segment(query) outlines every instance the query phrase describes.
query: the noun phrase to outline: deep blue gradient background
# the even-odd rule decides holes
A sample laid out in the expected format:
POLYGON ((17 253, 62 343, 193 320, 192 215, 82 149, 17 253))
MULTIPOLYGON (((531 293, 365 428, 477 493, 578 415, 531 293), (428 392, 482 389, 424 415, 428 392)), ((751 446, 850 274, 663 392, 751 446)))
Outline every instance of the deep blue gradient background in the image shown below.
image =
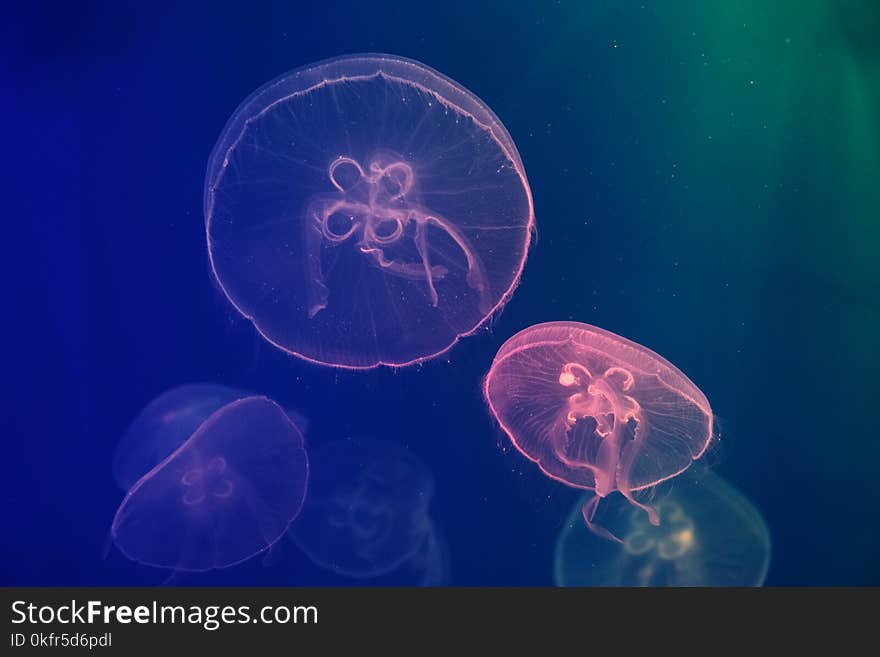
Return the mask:
MULTIPOLYGON (((850 3, 844 19, 826 12, 829 3, 744 3, 739 10, 634 2, 367 3, 344 1, 329 3, 181 3, 34 3, 0 21, 3 140, 3 365, 0 584, 158 584, 167 575, 102 553, 120 493, 109 466, 114 443, 140 408, 163 390, 186 382, 215 382, 259 391, 309 416, 311 445, 347 435, 367 435, 403 443, 429 465, 437 482, 432 514, 449 541, 453 584, 551 584, 554 540, 578 493, 548 481, 508 446, 485 412, 479 383, 499 345, 514 332, 539 321, 573 319, 598 325, 649 346, 674 362, 706 392, 723 429, 712 467, 746 494, 765 515, 775 542, 768 584, 880 584, 876 397, 878 313, 877 219, 878 51, 859 26, 878 24, 870 3, 850 3), (255 87, 291 69, 323 58, 363 51, 394 53, 423 61, 470 88, 496 111, 519 147, 534 193, 539 234, 517 293, 492 326, 461 343, 444 358, 400 371, 343 372, 309 365, 275 351, 235 314, 209 279, 202 212, 203 176, 208 155, 229 114, 255 87)), ((233 570, 179 579, 184 584, 334 584, 287 543, 265 564, 259 558, 233 570)))

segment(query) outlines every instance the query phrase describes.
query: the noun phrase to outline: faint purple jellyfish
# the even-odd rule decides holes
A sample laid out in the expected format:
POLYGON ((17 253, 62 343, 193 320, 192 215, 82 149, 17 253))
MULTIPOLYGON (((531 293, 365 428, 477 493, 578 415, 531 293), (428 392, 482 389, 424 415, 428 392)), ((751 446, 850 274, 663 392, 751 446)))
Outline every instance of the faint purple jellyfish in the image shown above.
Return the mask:
POLYGON ((121 489, 127 492, 134 483, 183 444, 210 415, 226 404, 249 395, 243 391, 212 384, 186 384, 166 391, 149 403, 136 417, 119 442, 114 453, 112 468, 114 478, 121 489))
POLYGON ((343 576, 359 579, 370 579, 387 575, 412 558, 425 544, 432 530, 427 508, 433 494, 433 478, 424 465, 405 448, 390 443, 366 439, 353 439, 333 442, 311 453, 312 471, 309 494, 301 514, 291 529, 290 535, 295 544, 316 564, 343 576))
POLYGON ((260 88, 239 106, 222 132, 208 163, 204 199, 208 248, 213 274, 228 299, 268 341, 286 352, 320 364, 352 368, 408 365, 445 353, 461 337, 472 333, 507 301, 520 279, 534 226, 533 204, 522 161, 504 125, 482 101, 452 80, 418 62, 388 55, 353 55, 302 67, 260 88))
POLYGON ((713 434, 713 414, 705 395, 673 365, 645 347, 601 329, 577 322, 550 322, 529 327, 509 339, 498 352, 484 382, 484 394, 492 413, 520 453, 538 464, 545 475, 571 486, 596 492, 583 506, 583 517, 589 529, 614 541, 618 538, 593 522, 599 500, 617 489, 632 504, 646 511, 652 524, 660 523, 655 509, 635 499, 634 494, 681 473, 707 449, 713 434))
POLYGON ((116 546, 130 559, 151 566, 187 571, 200 571, 231 566, 264 551, 282 536, 301 509, 306 490, 309 470, 302 434, 280 407, 264 397, 250 397, 229 403, 211 414, 185 442, 133 485, 116 513, 111 532, 116 546))

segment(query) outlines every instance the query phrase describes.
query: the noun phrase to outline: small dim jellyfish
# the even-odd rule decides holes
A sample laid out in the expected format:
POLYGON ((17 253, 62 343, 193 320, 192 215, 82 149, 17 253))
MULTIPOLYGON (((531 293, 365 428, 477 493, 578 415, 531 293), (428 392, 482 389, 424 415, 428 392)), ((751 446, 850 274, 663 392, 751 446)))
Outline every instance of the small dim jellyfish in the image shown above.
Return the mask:
POLYGON ((656 526, 661 518, 655 509, 636 499, 633 493, 650 488, 683 472, 705 452, 713 436, 713 414, 705 395, 673 365, 645 347, 601 329, 577 322, 550 322, 529 327, 509 339, 498 352, 484 382, 484 394, 491 412, 517 449, 550 477, 570 486, 594 491, 583 506, 583 519, 591 530, 614 541, 620 539, 593 521, 599 500, 618 490, 629 502, 647 513, 649 521, 656 526))
POLYGON ((291 539, 315 564, 343 576, 359 579, 377 578, 392 572, 415 555, 432 531, 427 509, 433 494, 433 478, 425 466, 405 448, 391 443, 368 439, 350 439, 330 443, 311 453, 312 469, 309 494, 301 514, 290 530, 291 539))
POLYGON ((212 384, 186 384, 166 391, 149 403, 137 416, 123 435, 114 452, 112 469, 115 481, 122 490, 127 491, 144 475, 183 444, 210 415, 225 405, 249 395, 243 391, 212 384))
POLYGON ((445 353, 461 337, 472 333, 504 305, 520 279, 534 227, 533 204, 522 161, 508 132, 489 107, 461 85, 418 62, 389 55, 366 54, 341 57, 299 68, 260 88, 240 105, 225 127, 209 159, 204 198, 208 250, 213 276, 230 302, 272 344, 290 354, 325 365, 350 368, 409 365, 445 353))
POLYGON ((247 397, 224 405, 209 416, 185 442, 135 483, 124 499, 115 516, 111 532, 115 544, 128 558, 147 565, 184 571, 202 571, 235 565, 271 547, 286 531, 301 509, 306 490, 309 467, 302 434, 283 409, 266 397, 247 397))
POLYGON ((609 528, 622 538, 621 545, 599 540, 584 528, 581 516, 581 501, 573 510, 557 542, 554 577, 558 586, 759 586, 765 581, 770 559, 771 543, 769 532, 761 515, 744 496, 712 472, 704 472, 698 477, 688 474, 676 479, 668 496, 655 504, 661 520, 659 527, 650 524, 644 515, 629 507, 618 507, 615 513, 610 513, 609 528))

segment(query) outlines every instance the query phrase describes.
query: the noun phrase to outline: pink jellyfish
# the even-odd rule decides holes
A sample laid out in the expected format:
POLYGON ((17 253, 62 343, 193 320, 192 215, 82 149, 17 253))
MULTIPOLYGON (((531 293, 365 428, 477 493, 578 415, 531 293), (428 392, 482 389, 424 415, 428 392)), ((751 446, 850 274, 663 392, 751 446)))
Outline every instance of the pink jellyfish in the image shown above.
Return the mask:
POLYGON ((584 503, 582 511, 587 526, 596 533, 617 541, 611 533, 593 522, 599 500, 617 490, 631 503, 647 512, 651 523, 659 525, 659 516, 653 508, 637 500, 633 494, 680 474, 707 449, 713 434, 713 413, 705 396, 679 369, 657 354, 629 340, 593 326, 575 322, 551 322, 532 326, 516 334, 500 348, 484 381, 484 394, 492 413, 517 449, 550 477, 571 486, 594 491, 595 495, 584 503))
POLYGON ((136 482, 122 502, 112 523, 112 536, 117 547, 130 559, 152 566, 191 571, 200 571, 231 566, 267 549, 282 536, 299 513, 305 496, 309 468, 302 435, 281 407, 265 397, 248 397, 230 403, 213 412, 184 443, 136 482))
POLYGON ((260 88, 240 105, 225 127, 208 162, 204 199, 208 250, 213 276, 230 302, 271 343, 290 354, 325 365, 352 368, 410 365, 447 352, 460 337, 471 334, 508 301, 521 276, 534 226, 532 198, 521 159, 508 132, 489 107, 458 83, 418 62, 394 56, 369 54, 341 57, 300 68, 260 88))

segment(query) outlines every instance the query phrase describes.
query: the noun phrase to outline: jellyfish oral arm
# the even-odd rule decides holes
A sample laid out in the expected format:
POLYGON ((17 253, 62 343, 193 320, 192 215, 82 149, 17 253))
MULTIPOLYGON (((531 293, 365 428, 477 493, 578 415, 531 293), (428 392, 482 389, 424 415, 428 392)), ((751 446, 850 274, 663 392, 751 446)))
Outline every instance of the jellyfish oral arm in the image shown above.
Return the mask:
POLYGON ((428 288, 428 293, 432 306, 437 307, 439 299, 433 281, 432 268, 430 262, 430 257, 428 251, 426 232, 426 227, 424 223, 418 222, 416 228, 415 241, 417 250, 421 259, 424 271, 425 280, 428 288))
POLYGON ((609 533, 592 522, 599 499, 618 489, 631 504, 646 511, 652 524, 659 525, 659 518, 655 510, 634 498, 630 481, 630 472, 643 440, 645 421, 638 401, 628 394, 634 384, 634 376, 628 371, 619 367, 608 368, 601 376, 595 376, 579 363, 565 363, 559 375, 559 385, 577 390, 568 397, 565 422, 571 428, 584 418, 592 418, 596 424, 595 432, 600 441, 593 468, 596 496, 585 505, 583 511, 584 518, 590 530, 607 538, 609 533), (633 439, 627 440, 624 431, 631 421, 635 423, 633 439))
POLYGON ((622 540, 604 527, 595 523, 594 518, 598 507, 598 503, 602 499, 598 494, 593 496, 583 504, 582 511, 582 515, 587 528, 593 533, 603 538, 622 544, 622 540))
POLYGON ((617 480, 617 488, 631 504, 645 511, 648 515, 649 520, 652 525, 658 526, 660 522, 659 515, 654 508, 635 499, 630 480, 630 475, 634 461, 640 450, 644 439, 645 427, 643 421, 638 421, 635 428, 633 439, 624 446, 619 462, 617 480))
POLYGON ((479 297, 479 308, 481 312, 487 312, 492 308, 488 296, 488 289, 486 283, 486 278, 479 260, 469 242, 453 223, 436 215, 429 215, 424 219, 428 223, 437 227, 447 233, 455 242, 466 258, 467 266, 467 275, 466 280, 470 288, 475 290, 479 297))
POLYGON ((382 249, 377 247, 364 245, 358 248, 362 253, 369 256, 373 259, 375 265, 387 272, 398 277, 411 280, 423 280, 427 277, 441 279, 447 275, 448 271, 445 267, 439 266, 435 266, 428 268, 421 265, 410 264, 387 259, 382 249))

